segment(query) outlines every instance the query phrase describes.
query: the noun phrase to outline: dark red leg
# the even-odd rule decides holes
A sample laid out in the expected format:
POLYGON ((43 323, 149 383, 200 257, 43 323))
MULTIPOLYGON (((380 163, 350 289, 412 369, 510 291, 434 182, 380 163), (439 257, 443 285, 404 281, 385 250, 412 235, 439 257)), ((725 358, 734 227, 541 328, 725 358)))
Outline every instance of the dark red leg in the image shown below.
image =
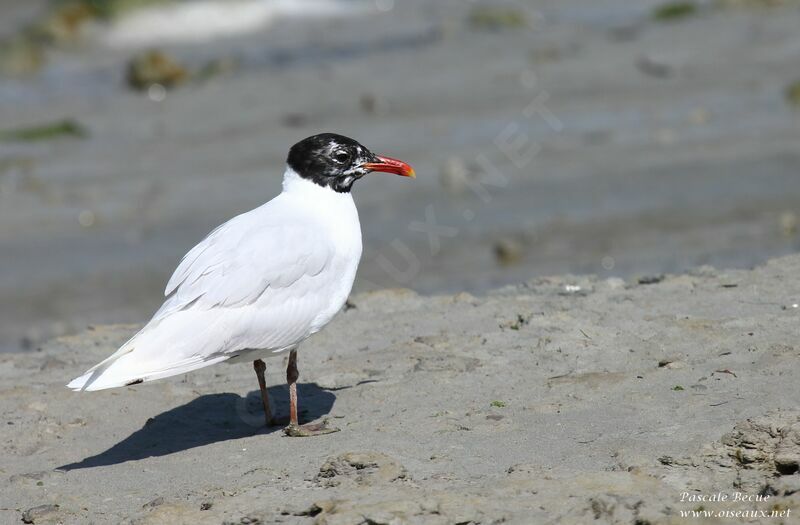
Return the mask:
POLYGON ((257 375, 265 416, 265 421, 267 426, 272 426, 273 421, 265 379, 264 373, 266 369, 266 365, 262 360, 258 359, 253 362, 253 366, 257 375))
POLYGON ((297 367, 297 354, 296 350, 291 350, 287 368, 287 382, 289 386, 290 400, 290 424, 284 430, 288 436, 297 437, 306 437, 327 434, 339 431, 339 429, 327 426, 327 419, 321 423, 300 425, 299 426, 297 410, 297 391, 296 384, 299 374, 297 367))

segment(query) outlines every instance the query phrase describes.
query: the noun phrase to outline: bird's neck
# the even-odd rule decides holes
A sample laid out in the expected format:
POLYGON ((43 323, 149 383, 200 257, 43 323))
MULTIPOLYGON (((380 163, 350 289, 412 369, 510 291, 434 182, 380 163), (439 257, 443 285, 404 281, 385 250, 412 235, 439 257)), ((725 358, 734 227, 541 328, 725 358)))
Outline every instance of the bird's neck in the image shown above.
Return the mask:
POLYGON ((324 187, 300 176, 288 166, 284 175, 283 186, 283 191, 279 198, 282 202, 288 202, 293 212, 300 212, 305 221, 315 221, 320 228, 324 228, 340 247, 344 246, 348 253, 358 253, 357 260, 361 252, 361 232, 357 209, 350 193, 339 193, 328 187, 324 187))
POLYGON ((331 204, 338 203, 352 203, 352 197, 350 193, 337 192, 328 187, 321 186, 312 181, 302 177, 296 172, 291 167, 287 166, 284 173, 283 182, 283 193, 301 197, 305 200, 316 202, 320 204, 330 202, 331 204))

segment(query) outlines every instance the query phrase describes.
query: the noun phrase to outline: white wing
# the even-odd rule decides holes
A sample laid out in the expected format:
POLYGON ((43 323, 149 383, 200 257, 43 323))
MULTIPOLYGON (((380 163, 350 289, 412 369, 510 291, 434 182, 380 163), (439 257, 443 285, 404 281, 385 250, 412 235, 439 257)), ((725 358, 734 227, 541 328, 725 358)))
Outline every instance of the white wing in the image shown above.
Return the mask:
POLYGON ((300 223, 288 224, 256 223, 246 215, 242 215, 219 227, 185 256, 168 283, 164 294, 169 297, 152 321, 158 321, 178 311, 188 308, 203 310, 218 307, 238 307, 254 304, 269 288, 278 289, 290 287, 303 278, 319 275, 331 261, 333 248, 313 225, 300 223))
POLYGON ((234 357, 240 351, 251 348, 279 350, 293 345, 319 329, 317 319, 321 312, 330 308, 330 290, 335 252, 319 224, 309 223, 289 206, 282 205, 279 197, 260 208, 232 219, 215 230, 184 257, 166 287, 167 300, 146 326, 114 354, 69 384, 70 389, 97 390, 179 374, 234 357))

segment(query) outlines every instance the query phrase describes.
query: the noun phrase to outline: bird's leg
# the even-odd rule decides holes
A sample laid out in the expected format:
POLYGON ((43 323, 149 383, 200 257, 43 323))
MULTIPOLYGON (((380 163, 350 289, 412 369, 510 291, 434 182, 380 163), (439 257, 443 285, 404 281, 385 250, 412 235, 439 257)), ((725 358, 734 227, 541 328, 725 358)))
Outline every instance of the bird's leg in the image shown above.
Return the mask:
POLYGON ((296 382, 299 376, 297 368, 297 354, 296 350, 291 350, 287 367, 287 382, 289 386, 290 400, 290 423, 284 430, 287 435, 293 437, 306 437, 327 434, 339 431, 339 428, 327 427, 327 420, 324 420, 322 423, 299 425, 297 411, 297 393, 296 382))
POLYGON ((296 350, 291 350, 287 367, 287 382, 289 386, 290 398, 290 426, 298 426, 297 405, 297 399, 296 382, 299 376, 296 364, 296 350))
POLYGON ((253 362, 253 366, 257 375, 265 416, 266 426, 272 426, 273 422, 265 379, 264 373, 266 369, 266 365, 262 360, 258 359, 253 362))

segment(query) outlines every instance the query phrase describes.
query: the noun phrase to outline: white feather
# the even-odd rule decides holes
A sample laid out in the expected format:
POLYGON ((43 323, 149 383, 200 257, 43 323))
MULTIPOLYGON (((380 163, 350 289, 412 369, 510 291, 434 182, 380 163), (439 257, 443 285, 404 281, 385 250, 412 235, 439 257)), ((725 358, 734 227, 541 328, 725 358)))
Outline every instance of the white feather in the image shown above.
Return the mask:
POLYGON ((184 257, 165 288, 166 300, 147 325, 111 356, 71 382, 67 387, 77 390, 97 390, 176 375, 235 358, 252 360, 293 348, 328 323, 342 307, 351 290, 362 249, 360 225, 354 203, 349 193, 338 193, 303 179, 287 167, 282 193, 263 206, 234 218, 216 229, 184 257))

